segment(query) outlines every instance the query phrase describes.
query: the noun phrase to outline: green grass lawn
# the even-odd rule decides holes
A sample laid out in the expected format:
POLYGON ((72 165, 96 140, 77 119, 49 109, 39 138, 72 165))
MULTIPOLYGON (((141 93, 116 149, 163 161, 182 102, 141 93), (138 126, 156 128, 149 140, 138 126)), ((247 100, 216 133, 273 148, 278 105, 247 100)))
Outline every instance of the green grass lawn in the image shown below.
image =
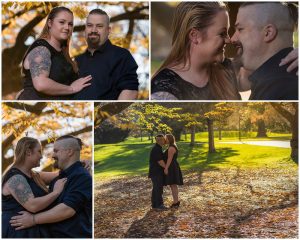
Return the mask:
MULTIPOLYGON (((207 135, 203 134, 196 134, 196 146, 190 147, 189 143, 184 141, 178 143, 179 151, 179 162, 182 170, 210 170, 235 167, 242 168, 257 168, 261 167, 276 168, 284 168, 288 166, 296 166, 289 157, 290 149, 274 147, 248 145, 230 144, 219 144, 219 140, 215 138, 215 144, 217 152, 212 154, 208 153, 207 135)), ((148 170, 149 153, 153 145, 150 141, 145 138, 142 143, 139 138, 130 138, 124 142, 116 144, 106 144, 96 145, 94 154, 95 164, 95 179, 109 178, 123 176, 130 176, 147 174, 148 170)), ((279 140, 286 140, 288 135, 277 136, 276 134, 270 139, 275 138, 279 140)), ((223 138, 223 141, 227 141, 232 138, 223 138)), ((242 140, 254 140, 250 138, 242 140)), ((236 141, 238 139, 231 139, 236 141)))

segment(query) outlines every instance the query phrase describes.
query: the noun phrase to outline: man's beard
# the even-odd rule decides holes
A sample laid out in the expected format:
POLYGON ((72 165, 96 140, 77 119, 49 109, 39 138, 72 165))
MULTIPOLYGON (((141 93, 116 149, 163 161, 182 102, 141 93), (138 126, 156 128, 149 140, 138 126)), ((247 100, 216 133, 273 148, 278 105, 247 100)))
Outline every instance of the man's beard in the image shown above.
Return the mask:
POLYGON ((56 159, 54 159, 55 161, 53 165, 53 167, 58 169, 59 168, 58 165, 58 160, 56 159))
POLYGON ((100 45, 100 35, 98 34, 89 34, 87 38, 87 42, 90 49, 91 48, 95 49, 99 47, 100 45), (95 35, 99 37, 97 38, 90 38, 91 35, 95 35))

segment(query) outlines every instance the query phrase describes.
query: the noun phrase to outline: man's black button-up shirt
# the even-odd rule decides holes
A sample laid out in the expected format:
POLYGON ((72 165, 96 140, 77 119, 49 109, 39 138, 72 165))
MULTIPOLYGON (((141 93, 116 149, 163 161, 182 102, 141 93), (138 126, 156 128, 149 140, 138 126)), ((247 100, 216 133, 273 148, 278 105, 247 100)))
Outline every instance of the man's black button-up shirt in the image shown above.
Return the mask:
POLYGON ((269 59, 254 72, 249 78, 251 82, 251 93, 250 100, 298 100, 298 77, 295 70, 289 73, 286 71, 289 64, 279 67, 279 62, 280 64, 282 58, 284 58, 287 54, 293 50, 293 48, 285 48, 280 51, 273 56, 269 59))
POLYGON ((76 162, 65 170, 61 171, 59 176, 52 181, 50 185, 50 190, 52 191, 55 183, 58 179, 66 177, 68 182, 65 184, 63 192, 59 196, 52 206, 62 203, 75 210, 75 215, 67 219, 57 223, 49 224, 49 228, 51 236, 55 238, 92 238, 92 178, 88 171, 82 166, 81 162, 76 162))
POLYGON ((163 160, 163 154, 162 147, 158 144, 156 143, 153 147, 150 153, 149 168, 149 176, 150 178, 154 176, 161 175, 163 176, 163 169, 159 164, 158 162, 161 160, 163 160))
POLYGON ((91 85, 85 88, 74 96, 74 99, 79 100, 117 100, 122 90, 138 90, 138 85, 139 85, 136 71, 138 67, 134 59, 128 50, 111 44, 109 39, 105 43, 92 53, 87 50, 86 52, 78 56, 76 59, 79 69, 79 73, 80 77, 84 77, 90 75, 92 76, 91 85))

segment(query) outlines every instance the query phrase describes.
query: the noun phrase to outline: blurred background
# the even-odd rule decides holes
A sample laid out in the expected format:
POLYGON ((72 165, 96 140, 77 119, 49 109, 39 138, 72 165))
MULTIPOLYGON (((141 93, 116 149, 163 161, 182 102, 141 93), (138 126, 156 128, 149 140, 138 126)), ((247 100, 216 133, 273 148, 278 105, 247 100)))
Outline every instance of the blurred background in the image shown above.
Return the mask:
MULTIPOLYGON (((171 28, 174 11, 179 2, 152 2, 151 5, 151 76, 153 75, 162 63, 166 58, 171 48, 171 39, 172 37, 171 28)), ((241 2, 226 2, 229 9, 230 25, 229 34, 231 37, 234 33, 234 26, 239 6, 240 6, 241 2)), ((235 49, 231 44, 227 44, 225 53, 226 57, 231 58, 235 56, 235 49)), ((294 35, 294 46, 298 48, 298 30, 294 35)), ((298 6, 298 2, 292 2, 290 3, 298 6)))
POLYGON ((128 49, 132 54, 136 61, 139 67, 137 71, 140 84, 139 89, 139 99, 148 99, 149 63, 149 6, 148 2, 54 2, 6 2, 2 4, 2 99, 15 99, 16 93, 22 89, 21 70, 20 65, 23 57, 27 49, 39 35, 45 23, 46 17, 53 7, 60 6, 65 6, 71 9, 74 14, 74 29, 72 37, 71 52, 71 57, 74 57, 84 52, 86 48, 86 43, 84 37, 84 28, 86 15, 93 9, 99 8, 107 12, 111 19, 111 24, 112 30, 110 36, 112 43, 128 49))
POLYGON ((40 166, 35 170, 54 171, 52 158, 53 148, 53 143, 56 138, 65 135, 72 135, 81 139, 83 143, 81 154, 81 160, 92 160, 92 146, 93 142, 92 137, 92 112, 93 110, 92 103, 74 102, 65 103, 61 102, 6 102, 2 104, 2 172, 13 162, 14 156, 14 149, 19 139, 26 136, 38 139, 42 145, 43 155, 40 166))

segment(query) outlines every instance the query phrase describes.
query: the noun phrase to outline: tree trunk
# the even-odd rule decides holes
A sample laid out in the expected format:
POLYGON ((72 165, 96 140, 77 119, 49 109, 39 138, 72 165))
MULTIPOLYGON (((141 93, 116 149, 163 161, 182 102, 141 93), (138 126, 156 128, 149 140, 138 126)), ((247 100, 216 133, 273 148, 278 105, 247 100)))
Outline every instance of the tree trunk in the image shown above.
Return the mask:
POLYGON ((292 158, 294 162, 298 163, 298 109, 297 107, 295 115, 292 121, 291 122, 292 138, 290 142, 291 144, 291 158, 292 158))
POLYGON ((142 129, 141 128, 140 133, 141 142, 143 141, 143 137, 142 139, 143 136, 142 133, 142 129))
POLYGON ((214 153, 216 152, 214 142, 214 137, 213 124, 213 120, 212 120, 208 118, 207 117, 208 132, 209 148, 209 153, 214 153))
POLYGON ((258 126, 257 132, 257 136, 255 137, 259 138, 263 137, 267 137, 266 129, 264 120, 263 119, 259 119, 258 121, 257 119, 257 128, 258 126))
POLYGON ((222 130, 220 126, 219 129, 219 140, 222 140, 222 131, 221 133, 222 130))
POLYGON ((193 126, 191 128, 191 139, 190 146, 194 146, 195 144, 195 128, 197 127, 193 126))

